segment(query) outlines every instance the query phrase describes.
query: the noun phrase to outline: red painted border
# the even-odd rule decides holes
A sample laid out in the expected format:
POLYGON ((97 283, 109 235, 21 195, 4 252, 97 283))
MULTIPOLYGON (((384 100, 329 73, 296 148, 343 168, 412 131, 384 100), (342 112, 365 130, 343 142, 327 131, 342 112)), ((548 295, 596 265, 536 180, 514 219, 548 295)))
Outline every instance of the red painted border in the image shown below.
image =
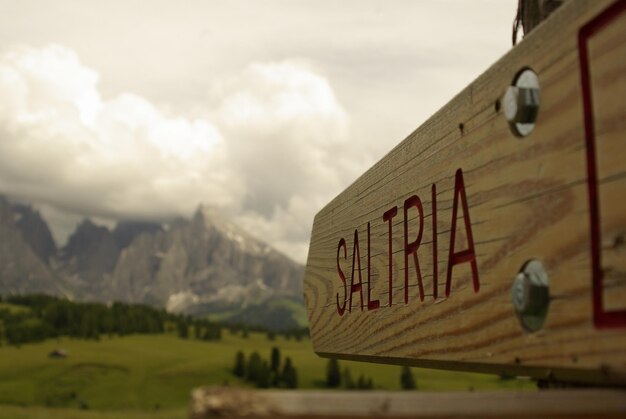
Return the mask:
POLYGON ((601 245, 598 192, 597 165, 595 146, 595 135, 593 113, 592 88, 591 89, 588 49, 588 40, 610 23, 626 10, 626 0, 618 0, 579 30, 578 41, 583 101, 583 111, 587 157, 587 173, 590 213, 593 292, 593 310, 594 324, 596 328, 626 327, 626 310, 614 311, 604 311, 603 302, 603 273, 601 267, 601 245))

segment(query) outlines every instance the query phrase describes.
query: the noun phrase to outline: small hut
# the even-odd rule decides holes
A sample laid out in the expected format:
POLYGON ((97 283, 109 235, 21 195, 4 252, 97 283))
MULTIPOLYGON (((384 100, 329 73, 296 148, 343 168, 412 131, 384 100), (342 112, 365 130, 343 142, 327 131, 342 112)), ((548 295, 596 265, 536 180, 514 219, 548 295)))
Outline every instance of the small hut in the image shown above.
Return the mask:
POLYGON ((49 353, 49 358, 58 359, 67 358, 68 356, 68 354, 66 350, 62 349, 56 349, 49 353))

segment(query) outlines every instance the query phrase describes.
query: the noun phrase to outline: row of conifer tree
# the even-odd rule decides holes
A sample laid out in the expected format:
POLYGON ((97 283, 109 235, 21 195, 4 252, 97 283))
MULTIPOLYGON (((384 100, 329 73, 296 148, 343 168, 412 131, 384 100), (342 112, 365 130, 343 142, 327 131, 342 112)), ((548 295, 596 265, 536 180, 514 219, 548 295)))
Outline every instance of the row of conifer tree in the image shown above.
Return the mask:
POLYGON ((0 308, 0 342, 17 345, 63 336, 98 340, 101 335, 125 335, 137 333, 163 333, 166 322, 176 322, 179 317, 147 305, 116 303, 109 305, 98 303, 80 303, 57 297, 44 295, 5 296, 0 301, 16 308, 0 308))
MULTIPOLYGON (((329 359, 326 370, 326 386, 330 388, 337 388, 354 389, 367 390, 375 388, 373 379, 362 374, 360 374, 358 379, 354 382, 350 369, 347 367, 341 368, 337 359, 329 359)), ((401 388, 407 390, 416 389, 417 385, 410 368, 404 365, 400 377, 401 388)))
MULTIPOLYGON (((269 360, 264 360, 257 351, 252 352, 247 359, 243 351, 239 350, 236 354, 233 370, 234 375, 254 384, 259 388, 287 388, 291 389, 298 388, 297 372, 290 357, 286 357, 283 363, 279 347, 272 347, 269 360)), ((336 359, 329 359, 326 370, 326 387, 332 388, 358 389, 363 390, 374 389, 374 383, 372 378, 361 374, 355 382, 348 367, 341 370, 339 363, 336 359)), ((410 367, 404 366, 400 376, 400 382, 402 389, 410 390, 418 388, 410 367)))
POLYGON ((272 387, 293 389, 298 388, 298 378, 296 369, 290 357, 286 357, 283 362, 281 358, 280 349, 276 347, 272 347, 269 361, 262 358, 257 351, 251 353, 246 362, 245 354, 241 350, 236 353, 233 374, 254 384, 259 388, 268 388, 272 387))

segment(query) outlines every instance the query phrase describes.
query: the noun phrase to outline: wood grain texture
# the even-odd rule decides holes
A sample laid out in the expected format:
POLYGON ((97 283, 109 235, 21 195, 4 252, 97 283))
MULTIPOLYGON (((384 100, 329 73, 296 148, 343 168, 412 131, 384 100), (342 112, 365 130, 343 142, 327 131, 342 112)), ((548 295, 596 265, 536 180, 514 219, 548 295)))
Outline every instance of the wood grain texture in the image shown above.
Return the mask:
POLYGON ((438 392, 340 391, 298 391, 268 390, 254 391, 238 389, 207 388, 195 389, 192 393, 190 415, 192 419, 219 417, 301 417, 314 418, 321 417, 360 418, 371 417, 400 418, 471 418, 513 418, 524 417, 559 418, 568 417, 621 418, 626 412, 626 395, 623 391, 609 390, 559 390, 535 392, 438 392))
POLYGON ((626 128, 626 117, 615 111, 624 107, 626 99, 626 26, 626 13, 622 13, 589 39, 590 83, 592 87, 592 102, 598 175, 599 213, 602 256, 602 269, 604 273, 603 289, 604 305, 605 309, 611 311, 626 309, 626 166, 623 160, 625 156, 621 151, 624 147, 626 128))
MULTIPOLYGON (((580 28, 609 8, 625 2, 580 0, 567 2, 556 13, 318 213, 315 217, 304 283, 305 297, 314 348, 319 355, 376 362, 491 372, 504 372, 563 380, 626 383, 626 327, 598 327, 594 324, 589 181, 578 37, 580 28), (550 307, 542 330, 528 334, 520 325, 511 302, 511 284, 522 266, 530 259, 539 259, 547 269, 550 282, 550 307), (541 87, 541 106, 535 130, 525 139, 513 136, 498 104, 500 99, 519 71, 530 67, 538 74, 541 87), (478 272, 472 273, 467 221, 471 220, 471 235, 478 272), (454 246, 450 252, 453 207, 457 210, 454 246), (344 289, 339 270, 345 275, 347 303, 343 315, 344 289), (390 219, 382 215, 397 205, 397 215, 390 219), (411 244, 421 234, 421 239, 414 256, 411 244), (422 210, 408 198, 418 195, 422 210), (405 289, 405 265, 408 269, 408 285, 405 289), (390 300, 389 283, 390 271, 393 279, 390 300), (468 206, 464 212, 462 189, 468 206), (449 294, 445 290, 450 269, 449 294), (464 188, 459 188, 459 168, 464 188)), ((626 229, 626 156, 625 131, 626 25, 622 14, 589 40, 589 63, 595 131, 602 265, 605 273, 603 282, 604 310, 622 310, 626 307, 623 248, 626 229)))

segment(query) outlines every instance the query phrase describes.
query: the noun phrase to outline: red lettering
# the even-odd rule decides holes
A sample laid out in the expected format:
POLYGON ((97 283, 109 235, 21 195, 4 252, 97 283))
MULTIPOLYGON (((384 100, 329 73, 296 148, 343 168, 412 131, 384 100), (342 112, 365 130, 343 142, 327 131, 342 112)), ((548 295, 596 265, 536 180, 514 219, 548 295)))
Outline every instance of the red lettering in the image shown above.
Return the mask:
MULTIPOLYGON (((451 291, 452 273, 454 266, 470 262, 474 291, 479 293, 480 283, 467 196, 462 169, 458 169, 455 174, 450 240, 445 287, 445 296, 449 298, 451 291), (457 224, 460 208, 461 207, 467 245, 463 250, 455 249, 457 234, 457 224)), ((361 312, 366 305, 368 312, 381 308, 380 299, 373 299, 372 292, 374 285, 372 275, 371 223, 367 222, 367 301, 364 297, 364 287, 358 229, 354 230, 354 238, 350 284, 348 289, 347 279, 340 265, 340 256, 343 248, 343 260, 347 261, 347 244, 345 239, 341 238, 338 245, 336 260, 337 272, 343 287, 343 301, 340 305, 340 291, 336 293, 336 303, 338 315, 343 316, 346 310, 351 312, 355 293, 359 292, 361 312)), ((404 237, 404 303, 409 304, 409 261, 412 256, 415 271, 420 301, 426 300, 418 253, 424 233, 424 209, 420 197, 415 194, 404 201, 403 207, 404 211, 403 227, 404 237), (409 238, 409 212, 414 207, 417 211, 417 220, 419 224, 412 242, 409 238)), ((432 249, 433 300, 437 300, 439 293, 438 229, 437 220, 437 185, 431 184, 432 249)), ((394 269, 393 246, 393 220, 398 214, 398 205, 384 212, 382 218, 388 225, 388 301, 389 307, 393 306, 393 273, 394 269)))
POLYGON ((368 221, 367 228, 367 259, 368 264, 367 271, 368 283, 367 302, 367 306, 368 310, 374 310, 379 308, 380 304, 379 300, 371 300, 371 291, 373 287, 372 285, 371 272, 371 256, 370 233, 370 224, 368 221))
POLYGON ((433 184, 431 189, 432 203, 432 235, 433 257, 433 299, 437 300, 438 294, 438 265, 437 232, 436 203, 436 186, 437 185, 433 184))
POLYGON ((358 230, 355 229, 354 238, 354 242, 352 264, 351 282, 350 291, 349 304, 348 311, 351 312, 352 305, 352 301, 353 293, 360 292, 360 302, 361 312, 363 309, 363 299, 362 280, 360 258, 360 254, 358 238, 358 230), (354 278, 355 266, 358 266, 358 275, 359 281, 356 285, 354 282, 354 278))
POLYGON ((388 222, 388 227, 389 231, 388 238, 388 287, 389 295, 388 300, 390 308, 392 306, 393 294, 393 257, 392 234, 392 222, 393 218, 397 215, 398 209, 396 205, 383 214, 383 220, 388 222))
POLYGON ((418 258, 417 251, 421 242, 423 231, 423 209, 421 201, 417 195, 413 195, 404 202, 404 265, 405 273, 404 296, 404 301, 406 305, 408 302, 408 279, 409 275, 408 270, 408 265, 409 255, 413 255, 416 272, 420 298, 422 302, 424 299, 424 293, 422 281, 421 271, 418 258), (408 210, 412 207, 417 208, 419 213, 419 231, 415 240, 409 244, 408 239, 408 210))
POLYGON ((339 256, 340 250, 343 246, 344 252, 344 259, 348 258, 347 257, 347 248, 346 243, 344 238, 341 238, 338 245, 337 254, 337 271, 340 278, 343 284, 344 298, 343 305, 339 305, 339 294, 337 291, 336 297, 337 311, 340 316, 344 315, 346 303, 347 298, 346 279, 344 274, 340 267, 339 260, 339 256))
POLYGON ((470 218, 462 170, 458 168, 455 178, 455 186, 453 204, 448 264, 447 269, 446 292, 446 298, 450 295, 452 272, 453 266, 464 263, 469 262, 472 270, 474 291, 479 292, 479 279, 470 218), (468 244, 468 248, 464 250, 456 252, 454 248, 455 244, 457 217, 459 197, 460 196, 463 209, 463 216, 468 244))

